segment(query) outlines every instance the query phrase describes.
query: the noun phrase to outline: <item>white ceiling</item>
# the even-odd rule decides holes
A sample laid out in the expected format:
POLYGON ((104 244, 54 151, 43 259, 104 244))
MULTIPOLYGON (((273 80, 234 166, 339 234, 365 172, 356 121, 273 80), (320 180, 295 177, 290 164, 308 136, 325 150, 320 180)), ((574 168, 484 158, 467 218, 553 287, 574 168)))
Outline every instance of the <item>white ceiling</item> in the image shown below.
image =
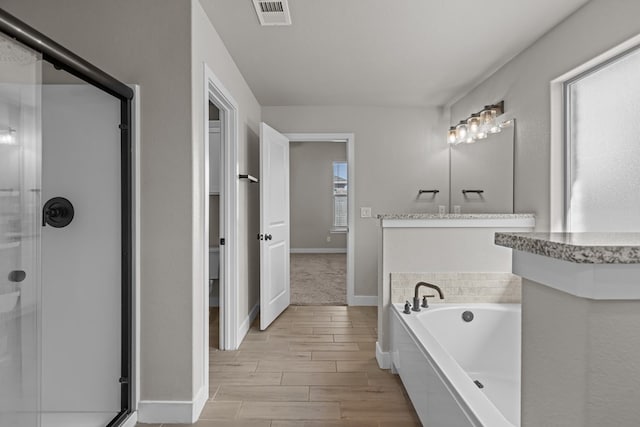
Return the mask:
POLYGON ((380 106, 439 106, 465 93, 589 0, 289 0, 293 25, 280 27, 260 27, 251 0, 199 0, 261 105, 357 105, 380 106))

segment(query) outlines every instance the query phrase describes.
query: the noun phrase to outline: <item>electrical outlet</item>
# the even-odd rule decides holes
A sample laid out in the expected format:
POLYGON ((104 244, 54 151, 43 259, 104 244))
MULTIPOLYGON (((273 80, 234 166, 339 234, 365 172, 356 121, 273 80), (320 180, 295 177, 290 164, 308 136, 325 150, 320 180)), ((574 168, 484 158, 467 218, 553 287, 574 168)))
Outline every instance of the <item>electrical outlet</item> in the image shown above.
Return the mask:
POLYGON ((327 235, 329 236, 326 236, 326 241, 327 243, 331 242, 331 236, 327 235))
POLYGON ((361 218, 371 218, 372 216, 372 211, 371 207, 361 207, 361 218))
POLYGON ((439 205, 438 207, 438 211, 440 216, 444 216, 446 213, 446 207, 443 205, 439 205))
POLYGON ((454 214, 461 214, 461 206, 459 205, 455 205, 453 206, 454 214))

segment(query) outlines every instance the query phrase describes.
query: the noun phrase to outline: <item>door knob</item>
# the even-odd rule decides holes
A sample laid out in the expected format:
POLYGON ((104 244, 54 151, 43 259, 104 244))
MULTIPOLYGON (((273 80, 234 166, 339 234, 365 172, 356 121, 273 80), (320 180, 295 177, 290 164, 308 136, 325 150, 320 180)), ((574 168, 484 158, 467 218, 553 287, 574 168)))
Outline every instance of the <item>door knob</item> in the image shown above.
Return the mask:
POLYGON ((9 281, 19 283, 17 282, 22 282, 26 277, 26 272, 21 270, 14 270, 9 273, 8 278, 9 281))

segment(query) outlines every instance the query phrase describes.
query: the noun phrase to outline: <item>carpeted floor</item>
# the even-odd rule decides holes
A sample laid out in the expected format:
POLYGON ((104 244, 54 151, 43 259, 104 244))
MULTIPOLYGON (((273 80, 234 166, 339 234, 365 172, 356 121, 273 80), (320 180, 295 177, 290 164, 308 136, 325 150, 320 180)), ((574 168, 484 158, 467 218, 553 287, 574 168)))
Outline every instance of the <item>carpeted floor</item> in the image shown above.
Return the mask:
POLYGON ((346 254, 290 254, 291 305, 346 305, 346 254))

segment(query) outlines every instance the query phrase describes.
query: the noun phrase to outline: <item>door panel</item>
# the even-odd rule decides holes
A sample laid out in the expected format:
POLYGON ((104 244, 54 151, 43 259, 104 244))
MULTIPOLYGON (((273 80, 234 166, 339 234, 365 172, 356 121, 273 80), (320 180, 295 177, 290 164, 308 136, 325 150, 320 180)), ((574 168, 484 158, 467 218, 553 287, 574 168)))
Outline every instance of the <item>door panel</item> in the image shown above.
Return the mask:
POLYGON ((0 427, 34 427, 40 425, 38 401, 38 364, 39 360, 38 327, 40 282, 39 259, 40 230, 39 223, 40 201, 40 96, 41 56, 0 34, 0 427))
MULTIPOLYGON (((43 274, 42 349, 42 412, 102 413, 101 417, 108 421, 120 411, 121 303, 121 239, 120 118, 120 101, 89 84, 71 85, 44 85, 42 94, 43 118, 43 203, 53 197, 64 197, 71 201, 75 210, 73 221, 66 228, 42 227, 43 274)), ((100 419, 86 427, 103 425, 100 419)))
POLYGON ((289 250, 290 245, 289 238, 289 141, 286 137, 264 123, 260 124, 260 159, 261 165, 260 176, 261 190, 260 197, 261 201, 260 210, 260 243, 261 247, 260 256, 260 328, 264 331, 290 303, 289 250))

